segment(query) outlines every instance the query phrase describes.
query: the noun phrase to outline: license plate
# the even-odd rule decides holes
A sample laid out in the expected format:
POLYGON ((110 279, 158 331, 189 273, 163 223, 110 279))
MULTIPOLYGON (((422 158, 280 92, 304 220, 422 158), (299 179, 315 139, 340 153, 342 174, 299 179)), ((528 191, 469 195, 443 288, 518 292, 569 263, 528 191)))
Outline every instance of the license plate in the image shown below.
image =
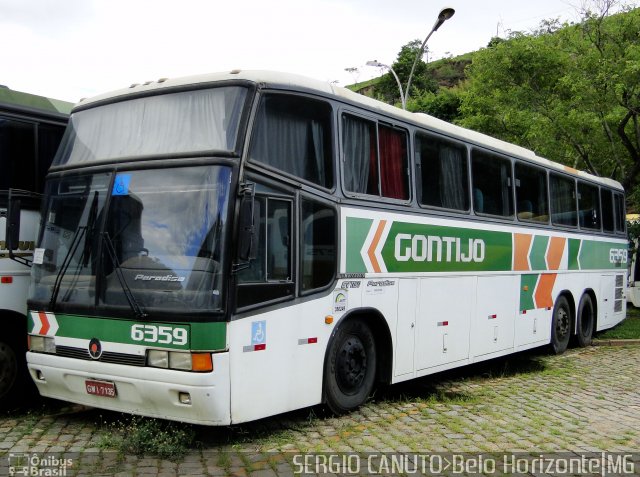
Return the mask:
POLYGON ((90 380, 86 380, 85 383, 86 390, 88 394, 93 395, 104 397, 115 398, 117 394, 115 384, 111 382, 90 380))

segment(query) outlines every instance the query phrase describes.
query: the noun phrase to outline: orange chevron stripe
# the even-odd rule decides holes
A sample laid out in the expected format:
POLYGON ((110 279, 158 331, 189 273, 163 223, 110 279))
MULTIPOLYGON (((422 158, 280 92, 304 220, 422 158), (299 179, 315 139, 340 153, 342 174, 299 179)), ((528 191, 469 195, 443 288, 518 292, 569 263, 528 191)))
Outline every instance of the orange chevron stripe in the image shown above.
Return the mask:
POLYGON ((38 334, 45 335, 49 332, 50 326, 50 324, 47 315, 43 312, 39 312, 39 316, 41 320, 42 324, 41 328, 38 334))
POLYGON ((378 273, 382 272, 378 261, 375 255, 375 252, 378 245, 384 229, 386 225, 386 220, 381 220, 379 223, 370 246, 367 251, 367 254, 371 262, 374 272, 378 273))
POLYGON ((534 297, 536 308, 549 308, 553 307, 552 291, 556 280, 557 274, 542 274, 539 279, 535 290, 534 297))
POLYGON ((529 271, 530 267, 528 261, 529 250, 533 239, 533 235, 514 233, 514 271, 529 271))
POLYGON ((556 237, 551 237, 547 253, 547 264, 549 270, 558 270, 560 267, 565 245, 566 243, 566 238, 556 237))

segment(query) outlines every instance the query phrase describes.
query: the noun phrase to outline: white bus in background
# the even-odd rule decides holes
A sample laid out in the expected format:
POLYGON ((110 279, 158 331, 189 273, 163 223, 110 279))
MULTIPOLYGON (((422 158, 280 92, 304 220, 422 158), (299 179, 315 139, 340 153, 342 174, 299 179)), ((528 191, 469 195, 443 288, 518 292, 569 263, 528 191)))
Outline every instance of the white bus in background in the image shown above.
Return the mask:
MULTIPOLYGON (((638 248, 640 245, 640 238, 635 237, 630 241, 629 248, 629 270, 626 296, 627 302, 632 304, 635 308, 640 308, 640 260, 638 260, 638 248)), ((627 214, 626 219, 628 224, 635 228, 640 220, 640 214, 627 214)))
POLYGON ((24 401, 26 395, 33 387, 26 368, 27 337, 26 300, 29 283, 29 263, 32 257, 39 221, 40 196, 43 190, 46 173, 62 138, 72 104, 35 95, 15 91, 0 85, 0 410, 24 401), (9 251, 5 234, 9 189, 21 202, 21 227, 15 249, 9 251), (10 259, 10 251, 13 256, 15 260, 10 259))
POLYGON ((544 345, 561 354, 573 339, 578 346, 589 346, 594 332, 612 327, 625 318, 624 298, 627 264, 623 188, 614 180, 596 177, 535 156, 534 152, 419 114, 409 113, 326 83, 276 72, 234 72, 151 82, 84 101, 74 108, 63 143, 48 176, 29 292, 30 373, 42 395, 112 410, 209 425, 230 425, 325 402, 337 414, 360 407, 378 383, 394 383, 544 345))

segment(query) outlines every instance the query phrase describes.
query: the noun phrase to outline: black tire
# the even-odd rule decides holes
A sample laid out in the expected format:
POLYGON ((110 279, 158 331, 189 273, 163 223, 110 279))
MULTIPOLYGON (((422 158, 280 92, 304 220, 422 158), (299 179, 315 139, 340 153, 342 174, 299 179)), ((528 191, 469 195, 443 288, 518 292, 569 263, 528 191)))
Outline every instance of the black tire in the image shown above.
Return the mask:
POLYGON ((16 391, 16 386, 18 379, 19 369, 17 356, 15 350, 7 343, 3 341, 0 341, 0 408, 8 409, 16 399, 12 399, 16 391))
POLYGON ((554 354, 561 354, 567 349, 572 332, 572 320, 571 309, 568 300, 563 296, 559 296, 554 307, 553 313, 551 335, 551 348, 554 354))
POLYGON ((577 345, 581 347, 591 346, 593 333, 595 325, 595 308, 590 295, 584 294, 581 299, 578 309, 576 319, 577 320, 576 341, 577 345))
POLYGON ((325 362, 324 377, 324 401, 331 411, 336 414, 341 414, 352 411, 362 405, 370 395, 375 384, 377 360, 374 335, 368 325, 359 318, 347 321, 339 326, 330 342, 325 362))
POLYGON ((29 374, 26 362, 26 332, 16 331, 15 327, 9 327, 0 340, 0 411, 12 410, 21 407, 25 407, 31 404, 38 395, 37 390, 29 374))

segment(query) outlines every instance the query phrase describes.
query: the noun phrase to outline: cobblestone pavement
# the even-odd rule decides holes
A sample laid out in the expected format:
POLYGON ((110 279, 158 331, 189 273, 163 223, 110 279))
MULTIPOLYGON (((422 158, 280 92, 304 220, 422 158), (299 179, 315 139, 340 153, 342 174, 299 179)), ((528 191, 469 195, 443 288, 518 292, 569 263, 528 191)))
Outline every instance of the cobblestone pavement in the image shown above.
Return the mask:
MULTIPOLYGON (((144 431, 148 420, 97 410, 49 403, 44 409, 0 417, 0 475, 9 473, 8 463, 24 463, 23 454, 38 455, 41 460, 53 455, 71 459, 71 465, 65 468, 66 475, 227 475, 261 477, 292 475, 296 469, 293 458, 298 453, 336 453, 340 452, 377 453, 492 453, 513 452, 558 453, 640 452, 640 347, 594 347, 569 351, 561 356, 548 356, 542 351, 521 354, 398 385, 379 391, 371 402, 357 412, 341 417, 326 416, 321 408, 306 409, 244 425, 216 428, 170 424, 164 432, 173 437, 183 434, 189 449, 174 459, 132 454, 123 445, 123 439, 144 431)), ((39 466, 55 465, 57 461, 45 461, 39 466)))

